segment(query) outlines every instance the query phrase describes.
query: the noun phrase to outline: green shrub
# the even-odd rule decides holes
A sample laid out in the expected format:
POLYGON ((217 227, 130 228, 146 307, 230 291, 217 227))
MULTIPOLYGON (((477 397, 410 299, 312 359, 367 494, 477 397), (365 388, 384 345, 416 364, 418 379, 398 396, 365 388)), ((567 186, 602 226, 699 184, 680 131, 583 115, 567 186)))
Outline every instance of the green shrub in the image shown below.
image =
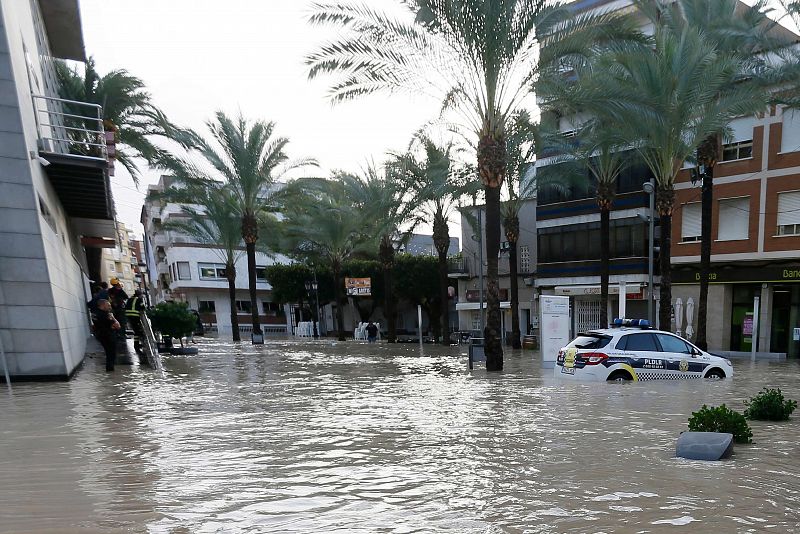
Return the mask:
POLYGON ((744 412, 744 416, 749 419, 757 420, 780 421, 788 420, 791 414, 797 406, 797 402, 792 400, 785 400, 780 389, 763 388, 763 391, 744 403, 747 407, 744 412))
POLYGON ((751 443, 752 432, 743 415, 730 409, 724 404, 718 407, 709 407, 704 404, 698 412, 693 412, 688 422, 689 430, 699 432, 711 432, 732 433, 735 443, 751 443))
POLYGON ((182 345, 182 338, 192 333, 196 324, 196 319, 189 309, 187 303, 181 302, 163 302, 158 304, 152 309, 147 312, 152 322, 153 329, 160 332, 163 335, 175 338, 180 339, 182 345))

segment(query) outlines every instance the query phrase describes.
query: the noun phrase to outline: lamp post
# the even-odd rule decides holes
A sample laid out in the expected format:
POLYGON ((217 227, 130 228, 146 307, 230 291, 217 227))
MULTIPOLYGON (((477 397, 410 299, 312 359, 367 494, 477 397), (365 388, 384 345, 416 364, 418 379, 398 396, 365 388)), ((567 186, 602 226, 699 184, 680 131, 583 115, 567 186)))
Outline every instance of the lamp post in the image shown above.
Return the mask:
POLYGON ((649 195, 649 213, 648 217, 649 227, 648 268, 648 318, 652 326, 655 325, 654 318, 654 253, 656 248, 654 245, 654 237, 655 205, 654 207, 656 187, 652 179, 643 184, 643 191, 649 195))
POLYGON ((318 288, 318 284, 316 276, 316 271, 314 271, 314 281, 305 281, 305 287, 310 299, 312 297, 312 293, 315 300, 315 312, 312 317, 313 335, 314 339, 318 339, 319 335, 318 333, 317 324, 319 320, 319 309, 318 288))

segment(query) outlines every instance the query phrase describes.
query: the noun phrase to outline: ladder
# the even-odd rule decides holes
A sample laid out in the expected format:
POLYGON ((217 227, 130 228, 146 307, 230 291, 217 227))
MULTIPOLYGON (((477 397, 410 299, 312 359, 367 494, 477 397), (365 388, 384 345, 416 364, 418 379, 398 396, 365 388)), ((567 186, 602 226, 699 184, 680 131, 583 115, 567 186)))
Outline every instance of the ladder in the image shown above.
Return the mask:
POLYGON ((149 365, 158 372, 163 374, 163 368, 158 348, 158 344, 155 338, 150 321, 145 312, 141 311, 140 314, 140 320, 145 339, 142 340, 142 347, 149 365))

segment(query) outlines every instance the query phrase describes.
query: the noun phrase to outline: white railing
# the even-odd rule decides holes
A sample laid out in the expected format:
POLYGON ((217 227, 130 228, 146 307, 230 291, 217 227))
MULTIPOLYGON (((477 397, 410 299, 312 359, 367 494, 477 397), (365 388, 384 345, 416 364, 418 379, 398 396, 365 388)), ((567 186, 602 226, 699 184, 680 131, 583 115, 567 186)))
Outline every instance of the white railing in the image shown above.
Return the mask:
POLYGON ((106 133, 103 125, 102 106, 95 104, 39 95, 32 95, 39 145, 39 149, 49 153, 70 155, 94 159, 108 160, 106 133))

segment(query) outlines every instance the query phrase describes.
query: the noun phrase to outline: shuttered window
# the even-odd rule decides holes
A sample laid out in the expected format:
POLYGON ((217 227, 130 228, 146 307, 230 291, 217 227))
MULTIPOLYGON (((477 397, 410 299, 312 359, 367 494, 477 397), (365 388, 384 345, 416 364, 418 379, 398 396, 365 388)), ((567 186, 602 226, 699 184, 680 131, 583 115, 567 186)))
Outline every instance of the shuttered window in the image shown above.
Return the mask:
POLYGON ((719 200, 719 221, 718 240, 722 241, 731 240, 744 240, 749 238, 749 225, 750 197, 745 198, 723 199, 719 200))
POLYGON ((723 161, 730 161, 752 157, 753 139, 753 118, 750 117, 736 119, 729 124, 731 130, 732 136, 728 143, 723 145, 723 161))
POLYGON ((796 235, 800 234, 800 191, 778 193, 777 235, 796 235))
POLYGON ((682 220, 681 237, 683 242, 692 242, 700 240, 701 232, 701 205, 698 201, 694 203, 690 203, 682 205, 682 220))
POLYGON ((800 150, 800 111, 789 110, 785 109, 783 113, 782 135, 781 144, 781 152, 792 152, 800 150))
POLYGON ((753 133, 754 117, 746 117, 733 120, 729 125, 733 137, 729 142, 736 143, 753 140, 753 133))

